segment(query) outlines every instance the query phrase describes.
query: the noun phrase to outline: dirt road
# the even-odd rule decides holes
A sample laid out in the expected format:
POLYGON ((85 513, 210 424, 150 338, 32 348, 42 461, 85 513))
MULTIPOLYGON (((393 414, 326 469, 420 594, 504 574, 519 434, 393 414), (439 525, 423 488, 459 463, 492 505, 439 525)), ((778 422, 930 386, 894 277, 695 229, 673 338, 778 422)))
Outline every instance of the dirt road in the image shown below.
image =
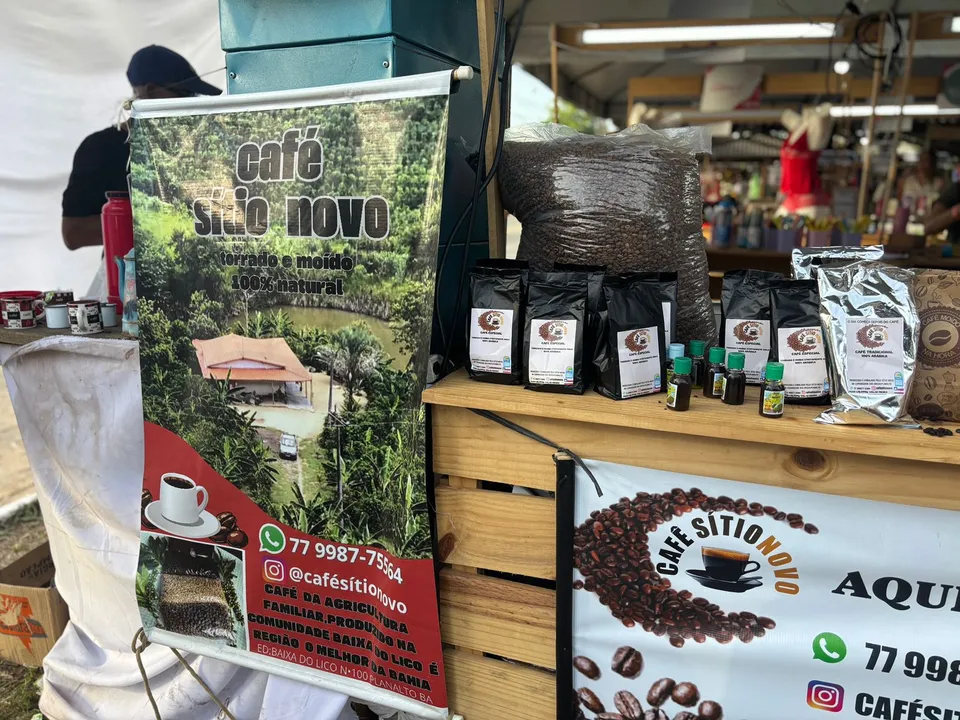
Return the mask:
POLYGON ((0 464, 3 468, 3 472, 0 476, 0 507, 19 499, 34 492, 33 478, 21 440, 20 434, 3 377, 0 371, 0 464))

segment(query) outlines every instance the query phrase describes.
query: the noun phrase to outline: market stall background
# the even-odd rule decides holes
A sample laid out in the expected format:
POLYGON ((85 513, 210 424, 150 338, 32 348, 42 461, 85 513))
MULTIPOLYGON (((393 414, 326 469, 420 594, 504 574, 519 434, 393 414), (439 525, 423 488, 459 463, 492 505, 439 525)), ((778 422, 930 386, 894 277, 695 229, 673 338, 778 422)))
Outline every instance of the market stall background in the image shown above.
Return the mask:
POLYGON ((224 87, 224 55, 220 48, 217 4, 215 0, 172 0, 160 6, 147 0, 54 0, 42 3, 6 3, 0 28, 0 82, 9 100, 0 118, 3 137, 15 138, 0 167, 0 244, 5 260, 0 266, 0 287, 27 286, 59 287, 85 293, 98 269, 102 252, 96 247, 69 252, 61 241, 61 200, 75 152, 83 138, 116 122, 120 104, 131 95, 124 73, 132 53, 149 44, 163 44, 186 56, 207 82, 224 87))

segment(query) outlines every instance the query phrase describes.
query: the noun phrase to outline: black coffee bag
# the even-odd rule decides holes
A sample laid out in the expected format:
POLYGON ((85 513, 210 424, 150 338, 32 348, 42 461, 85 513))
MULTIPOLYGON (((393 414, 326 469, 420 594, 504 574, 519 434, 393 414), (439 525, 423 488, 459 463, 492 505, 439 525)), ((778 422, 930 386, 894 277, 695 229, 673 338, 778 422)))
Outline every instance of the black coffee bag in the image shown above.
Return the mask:
POLYGON ((524 285, 521 270, 495 267, 476 267, 470 274, 470 311, 467 318, 467 350, 466 365, 470 377, 482 381, 503 384, 518 384, 522 378, 520 345, 522 338, 524 285))
POLYGON ((775 283, 770 290, 771 321, 772 327, 771 360, 784 364, 783 380, 786 403, 805 405, 826 405, 830 403, 828 371, 819 310, 819 295, 816 280, 800 280, 775 283))
POLYGON ((724 274, 722 286, 721 305, 722 314, 721 319, 720 341, 729 352, 742 352, 746 355, 745 371, 747 382, 751 384, 760 384, 762 373, 769 358, 771 343, 770 310, 770 289, 773 284, 784 279, 783 274, 756 270, 733 270, 724 274))
POLYGON ((587 385, 594 380, 592 366, 590 359, 595 350, 599 336, 600 314, 604 306, 602 286, 605 273, 603 266, 587 265, 580 265, 572 263, 557 263, 554 271, 531 271, 530 279, 544 282, 564 284, 573 283, 586 283, 587 291, 583 343, 586 361, 584 368, 584 380, 587 385))
POLYGON ((583 394, 587 384, 584 372, 584 335, 586 327, 587 282, 573 273, 546 273, 547 279, 537 279, 532 273, 527 295, 523 356, 526 388, 548 392, 583 394))
POLYGON ((674 272, 637 272, 627 274, 626 277, 639 279, 656 288, 662 307, 664 322, 665 341, 667 348, 673 342, 677 342, 677 336, 678 282, 678 274, 674 272))
POLYGON ((663 308, 659 288, 639 278, 607 276, 603 286, 605 309, 601 314, 601 336, 593 359, 597 391, 611 399, 620 400, 661 392, 664 387, 666 351, 663 308))

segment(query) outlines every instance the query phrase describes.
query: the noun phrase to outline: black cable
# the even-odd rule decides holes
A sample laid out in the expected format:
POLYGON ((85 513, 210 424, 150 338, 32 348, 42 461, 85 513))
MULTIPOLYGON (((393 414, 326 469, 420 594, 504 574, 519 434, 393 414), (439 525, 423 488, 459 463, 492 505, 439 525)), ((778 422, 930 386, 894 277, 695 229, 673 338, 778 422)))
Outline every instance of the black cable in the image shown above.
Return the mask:
POLYGON ((548 439, 491 411, 475 409, 471 408, 471 412, 499 424, 504 427, 535 441, 552 448, 559 452, 567 454, 588 476, 596 489, 598 496, 602 497, 603 493, 597 478, 579 455, 566 448, 560 446, 548 439))
MULTIPOLYGON (((462 212, 449 235, 437 266, 434 299, 434 311, 440 336, 441 345, 444 349, 443 361, 439 371, 441 376, 446 373, 453 342, 472 238, 472 229, 479 200, 494 178, 502 156, 508 109, 509 92, 512 81, 512 61, 529 0, 524 0, 511 19, 516 19, 516 26, 505 56, 504 69, 500 90, 500 123, 494 159, 479 188, 462 212), (454 240, 469 215, 470 220, 457 289, 457 296, 450 339, 446 337, 440 312, 440 289, 447 257, 454 240)), ((499 19, 495 41, 495 63, 491 73, 491 84, 498 74, 496 70, 504 34, 507 29, 503 20, 502 1, 498 9, 499 19)), ((484 117, 484 124, 478 158, 477 180, 483 175, 483 160, 490 113, 493 104, 488 102, 484 117)), ((492 97, 494 87, 489 87, 487 97, 492 97)))

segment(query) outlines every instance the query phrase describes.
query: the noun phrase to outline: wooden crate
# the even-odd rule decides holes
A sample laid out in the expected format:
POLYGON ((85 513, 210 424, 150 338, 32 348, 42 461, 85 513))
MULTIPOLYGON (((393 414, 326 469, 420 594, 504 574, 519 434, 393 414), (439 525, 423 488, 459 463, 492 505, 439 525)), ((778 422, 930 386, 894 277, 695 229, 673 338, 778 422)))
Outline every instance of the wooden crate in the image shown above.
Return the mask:
POLYGON ((871 427, 832 427, 811 422, 819 409, 790 406, 787 416, 775 422, 758 417, 756 389, 750 389, 746 406, 735 408, 696 398, 691 412, 674 414, 662 407, 663 395, 616 403, 591 392, 581 397, 551 395, 469 381, 461 372, 426 391, 423 399, 431 405, 434 470, 438 477, 436 508, 441 559, 446 563, 440 574, 440 608, 450 710, 469 720, 554 720, 556 716, 555 677, 555 591, 541 586, 555 579, 555 500, 480 487, 483 481, 553 491, 556 479, 553 450, 471 412, 469 408, 491 410, 587 458, 733 480, 912 505, 960 510, 960 439, 931 437, 916 431, 871 427), (510 579, 487 575, 488 570, 513 575, 510 579))

